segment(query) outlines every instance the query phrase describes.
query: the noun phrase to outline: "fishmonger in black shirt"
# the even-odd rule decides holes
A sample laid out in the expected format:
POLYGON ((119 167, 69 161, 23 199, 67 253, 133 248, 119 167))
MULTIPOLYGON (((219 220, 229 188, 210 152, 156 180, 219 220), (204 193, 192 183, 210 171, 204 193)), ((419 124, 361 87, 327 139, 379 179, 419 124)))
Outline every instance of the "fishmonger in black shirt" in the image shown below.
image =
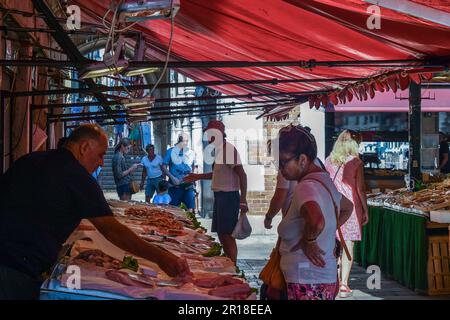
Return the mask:
POLYGON ((114 218, 99 186, 91 175, 96 168, 104 165, 103 160, 108 144, 106 133, 96 124, 87 124, 79 127, 73 131, 63 148, 42 152, 33 152, 18 159, 6 173, 0 177, 0 299, 38 299, 41 282, 41 274, 47 271, 56 263, 57 255, 65 241, 78 225, 82 219, 86 218, 110 241, 123 250, 157 263, 169 276, 185 275, 190 272, 185 260, 144 241, 114 218))

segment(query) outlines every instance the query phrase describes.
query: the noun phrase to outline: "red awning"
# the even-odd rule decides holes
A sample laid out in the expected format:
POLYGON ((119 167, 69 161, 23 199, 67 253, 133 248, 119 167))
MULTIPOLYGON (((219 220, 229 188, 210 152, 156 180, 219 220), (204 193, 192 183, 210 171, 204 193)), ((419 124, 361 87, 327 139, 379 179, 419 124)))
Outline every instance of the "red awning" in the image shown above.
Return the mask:
MULTIPOLYGON (((320 61, 386 60, 409 59, 426 59, 440 57, 450 57, 450 28, 387 9, 382 9, 381 30, 368 30, 365 25, 369 15, 365 10, 372 4, 359 0, 224 0, 220 1, 202 0, 181 0, 181 9, 176 16, 171 61, 297 61, 314 59, 320 61)), ((226 80, 334 78, 338 77, 371 78, 391 72, 391 78, 382 77, 370 82, 356 84, 343 90, 349 83, 339 81, 315 83, 291 83, 238 86, 234 85, 218 86, 213 88, 227 94, 267 93, 274 92, 294 92, 318 90, 337 90, 326 95, 310 97, 312 106, 329 101, 342 103, 353 98, 364 100, 374 96, 376 91, 404 89, 411 79, 419 83, 424 77, 404 72, 400 75, 401 69, 384 69, 363 66, 340 68, 316 67, 311 70, 299 67, 181 69, 180 72, 197 81, 226 80)), ((170 34, 170 20, 145 21, 136 25, 135 29, 144 32, 152 46, 147 52, 153 59, 164 60, 170 34)), ((82 9, 83 19, 99 22, 111 3, 107 0, 89 1, 77 0, 82 9)), ((414 0, 414 2, 426 5, 450 13, 448 1, 414 0)), ((430 70, 422 70, 426 77, 430 77, 430 70)))
MULTIPOLYGON (((373 99, 362 102, 354 100, 349 103, 337 105, 333 108, 335 112, 409 112, 409 90, 404 90, 396 93, 390 92, 378 95, 373 99)), ((438 89, 428 89, 425 87, 421 89, 422 101, 422 112, 450 112, 450 90, 438 89)))

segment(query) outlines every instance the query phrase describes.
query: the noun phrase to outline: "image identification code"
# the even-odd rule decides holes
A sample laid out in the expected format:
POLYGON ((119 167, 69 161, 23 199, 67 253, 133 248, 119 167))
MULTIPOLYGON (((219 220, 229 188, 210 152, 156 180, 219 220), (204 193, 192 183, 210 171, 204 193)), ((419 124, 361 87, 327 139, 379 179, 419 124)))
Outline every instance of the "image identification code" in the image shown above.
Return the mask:
POLYGON ((202 306, 189 306, 187 303, 184 307, 179 307, 178 314, 181 315, 201 315, 207 318, 215 314, 228 315, 272 315, 271 309, 269 305, 228 305, 224 304, 220 309, 212 307, 202 306))

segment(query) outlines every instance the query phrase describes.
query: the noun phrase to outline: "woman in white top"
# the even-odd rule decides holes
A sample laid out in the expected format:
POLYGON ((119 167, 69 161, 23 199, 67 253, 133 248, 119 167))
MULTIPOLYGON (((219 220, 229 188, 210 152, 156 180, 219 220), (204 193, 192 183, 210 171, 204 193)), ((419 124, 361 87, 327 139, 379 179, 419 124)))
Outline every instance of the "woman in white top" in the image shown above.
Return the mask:
POLYGON ((317 147, 314 137, 302 127, 291 125, 280 130, 279 137, 279 168, 283 176, 288 180, 298 182, 288 211, 278 227, 280 242, 281 267, 287 284, 288 300, 333 300, 337 292, 337 266, 335 252, 337 222, 340 226, 347 220, 352 211, 352 203, 340 194, 335 187, 328 173, 314 163, 317 156, 317 147), (339 221, 336 221, 334 202, 339 208, 339 221))
POLYGON ((145 184, 145 180, 147 180, 145 191, 146 202, 150 203, 151 200, 154 194, 158 192, 158 186, 160 181, 164 180, 164 177, 162 169, 163 161, 162 156, 155 154, 154 145, 150 144, 145 147, 146 149, 147 155, 142 158, 141 164, 144 168, 142 174, 140 189, 142 190, 145 184))

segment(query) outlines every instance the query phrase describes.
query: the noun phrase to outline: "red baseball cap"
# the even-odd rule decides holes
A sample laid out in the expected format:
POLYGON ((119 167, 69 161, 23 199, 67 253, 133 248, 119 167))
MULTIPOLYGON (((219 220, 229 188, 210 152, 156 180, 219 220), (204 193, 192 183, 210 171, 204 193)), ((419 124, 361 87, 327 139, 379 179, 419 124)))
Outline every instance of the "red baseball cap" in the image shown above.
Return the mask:
POLYGON ((204 132, 210 129, 214 129, 218 130, 222 133, 226 132, 225 131, 225 126, 222 121, 216 120, 210 120, 206 128, 204 128, 203 132, 204 132))

